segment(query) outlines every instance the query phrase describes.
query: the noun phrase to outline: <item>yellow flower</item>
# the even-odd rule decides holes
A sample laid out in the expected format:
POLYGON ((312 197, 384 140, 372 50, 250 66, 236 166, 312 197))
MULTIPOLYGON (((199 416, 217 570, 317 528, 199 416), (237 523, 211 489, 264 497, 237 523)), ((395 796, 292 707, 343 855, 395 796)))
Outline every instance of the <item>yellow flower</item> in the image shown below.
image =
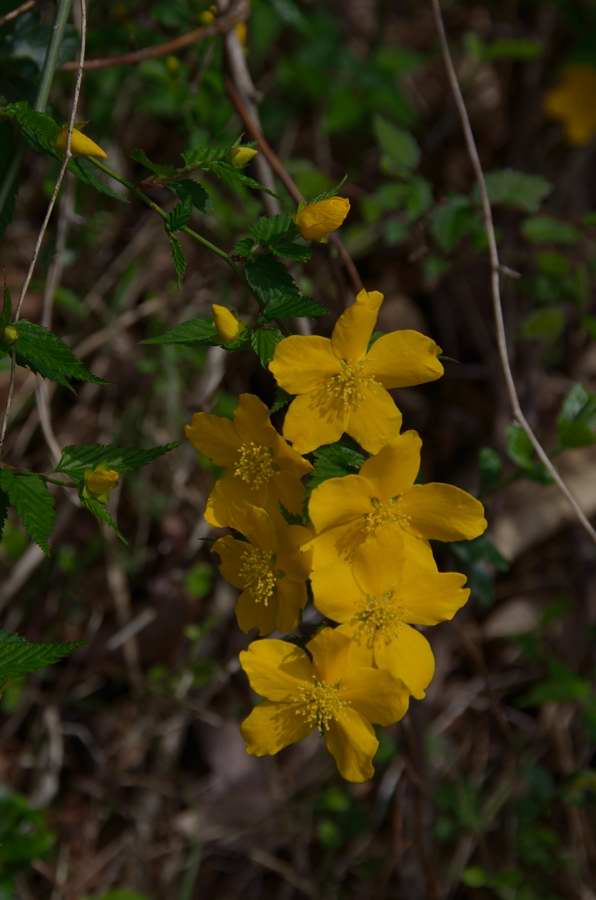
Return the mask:
POLYGON ((401 414, 387 389, 416 385, 435 380, 443 375, 443 367, 437 358, 442 350, 435 342, 415 330, 405 330, 392 332, 381 337, 367 350, 383 298, 380 292, 363 290, 357 295, 356 300, 337 320, 331 338, 315 336, 291 336, 279 342, 269 367, 281 388, 296 396, 286 414, 283 430, 284 435, 300 453, 307 453, 321 446, 338 440, 345 431, 369 452, 376 452, 400 432, 401 414))
POLYGON ((267 635, 273 631, 290 632, 298 625, 301 611, 307 602, 306 582, 309 572, 309 553, 300 553, 300 547, 312 537, 311 531, 305 527, 286 524, 281 515, 273 516, 262 509, 249 505, 234 508, 229 517, 229 524, 249 540, 240 540, 228 535, 217 540, 212 549, 221 557, 220 570, 225 579, 242 591, 236 606, 236 615, 239 627, 246 632, 256 627, 261 635, 267 635))
POLYGON ((557 86, 547 93, 544 99, 544 109, 549 116, 562 122, 569 143, 580 145, 589 142, 596 132, 596 107, 594 100, 596 93, 596 68, 590 65, 578 64, 566 67, 563 71, 561 80, 557 86))
POLYGON ((430 558, 428 540, 451 541, 476 538, 484 532, 487 525, 482 504, 468 493, 454 486, 440 483, 414 484, 420 465, 421 439, 412 429, 400 435, 362 465, 359 474, 329 479, 312 491, 309 506, 309 515, 317 535, 312 542, 314 570, 352 561, 356 550, 366 541, 377 541, 381 535, 394 542, 399 551, 403 542, 405 554, 413 556, 425 568, 429 568, 430 558))
POLYGON ((304 738, 316 728, 324 735, 326 748, 334 757, 340 773, 348 781, 363 782, 374 775, 372 760, 379 745, 371 724, 389 725, 401 719, 407 711, 409 696, 405 686, 387 672, 363 663, 361 648, 336 630, 325 628, 307 644, 308 653, 296 646, 280 640, 265 639, 251 643, 248 649, 240 654, 240 662, 249 679, 252 689, 267 699, 255 708, 241 726, 248 754, 259 756, 275 754, 288 745, 304 738))
POLYGON ((199 13, 199 20, 203 25, 208 26, 212 24, 215 20, 216 16, 216 11, 213 6, 209 9, 199 13))
MULTIPOLYGON (((72 155, 77 155, 95 157, 103 159, 107 158, 107 154, 101 147, 76 128, 72 130, 71 149, 72 155)), ((67 143, 68 128, 64 127, 60 131, 56 139, 55 145, 57 149, 65 150, 67 143)))
POLYGON ((337 196, 305 205, 300 208, 294 218, 295 223, 304 239, 315 241, 320 241, 339 228, 343 223, 350 209, 349 199, 337 196))
POLYGON ((116 486, 119 480, 119 475, 118 471, 99 465, 93 469, 85 470, 84 478, 85 491, 90 495, 100 501, 105 503, 111 490, 116 486))
POLYGON ((361 645, 366 652, 368 663, 387 670, 395 677, 403 681, 415 698, 422 699, 434 673, 434 658, 428 640, 411 624, 427 626, 452 618, 457 610, 467 601, 470 591, 463 588, 466 578, 461 573, 437 573, 436 566, 422 567, 409 555, 402 553, 393 533, 381 532, 376 541, 368 541, 355 553, 352 566, 330 566, 313 572, 312 583, 315 605, 327 617, 342 624, 338 630, 361 645))
POLYGON ((14 344, 18 339, 19 335, 18 331, 16 327, 12 325, 7 325, 4 329, 4 340, 9 344, 14 344))
POLYGON ((230 159, 233 167, 240 169, 244 169, 257 154, 259 152, 254 148, 247 146, 240 145, 234 148, 233 148, 230 154, 230 159))
POLYGON ((269 410, 257 396, 241 393, 233 422, 220 416, 204 413, 195 413, 190 424, 185 427, 185 434, 193 446, 226 470, 222 478, 217 481, 208 501, 205 518, 213 526, 222 527, 226 526, 230 507, 244 503, 256 505, 269 511, 276 510, 279 500, 289 512, 298 513, 302 511, 304 492, 301 478, 312 470, 312 466, 287 444, 276 431, 269 420, 269 410))
POLYGON ((221 305, 213 304, 211 308, 214 320, 219 336, 223 342, 229 342, 236 339, 242 329, 242 324, 230 309, 221 305))

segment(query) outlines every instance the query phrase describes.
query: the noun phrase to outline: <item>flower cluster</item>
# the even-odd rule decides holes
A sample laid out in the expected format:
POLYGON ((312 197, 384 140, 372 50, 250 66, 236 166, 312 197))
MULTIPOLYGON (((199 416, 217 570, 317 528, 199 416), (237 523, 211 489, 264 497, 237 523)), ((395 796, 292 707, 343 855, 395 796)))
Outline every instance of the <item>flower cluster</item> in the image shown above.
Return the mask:
POLYGON ((372 761, 378 746, 373 725, 391 725, 404 717, 411 697, 422 699, 434 673, 434 658, 428 639, 418 630, 452 618, 469 597, 463 574, 438 571, 429 541, 473 539, 486 529, 482 505, 465 491, 447 484, 418 482, 422 441, 416 431, 401 431, 402 416, 389 390, 436 381, 443 373, 438 344, 417 331, 403 330, 376 337, 374 331, 383 295, 362 290, 336 322, 331 337, 289 336, 279 342, 269 366, 279 387, 293 396, 278 434, 261 399, 242 393, 233 420, 201 412, 194 415, 185 432, 193 445, 223 470, 208 499, 205 516, 211 525, 233 529, 214 544, 223 576, 240 591, 235 613, 242 631, 258 630, 258 636, 239 657, 252 689, 264 699, 240 726, 249 754, 271 755, 318 729, 343 778, 357 782, 373 777, 372 761), (314 468, 305 456, 346 436, 355 440, 367 455, 358 472, 325 479, 308 494, 303 480, 314 468), (300 619, 310 596, 322 626, 307 644, 300 638, 300 619), (291 641, 267 636, 295 632, 291 641))

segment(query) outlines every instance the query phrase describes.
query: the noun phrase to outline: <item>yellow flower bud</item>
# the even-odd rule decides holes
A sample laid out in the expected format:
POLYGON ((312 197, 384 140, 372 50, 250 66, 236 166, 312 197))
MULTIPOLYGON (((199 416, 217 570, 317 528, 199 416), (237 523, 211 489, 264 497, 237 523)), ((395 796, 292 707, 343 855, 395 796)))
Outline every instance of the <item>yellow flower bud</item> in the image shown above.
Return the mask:
POLYGON ((246 47, 247 44, 248 32, 247 26, 245 22, 238 22, 234 27, 233 31, 241 47, 246 47))
POLYGON ((208 26, 212 24, 215 19, 215 13, 210 9, 204 11, 199 14, 199 20, 203 25, 208 26))
MULTIPOLYGON (((76 128, 72 130, 71 149, 72 155, 77 155, 95 157, 102 159, 107 158, 107 154, 102 148, 76 128)), ((64 150, 67 144, 68 128, 64 126, 59 133, 55 143, 57 149, 64 150)))
POLYGON ((16 342, 19 336, 17 328, 11 325, 7 325, 4 330, 4 339, 8 344, 12 344, 16 342))
POLYGON ((304 239, 318 241, 323 239, 342 225, 350 209, 350 201, 346 198, 337 196, 306 205, 297 212, 294 221, 304 239))
POLYGON ((119 474, 116 470, 110 469, 99 464, 95 469, 86 470, 84 474, 85 491, 90 495, 101 502, 106 502, 110 491, 116 486, 119 480, 119 474))
POLYGON ((171 74, 175 74, 179 70, 180 64, 179 60, 176 56, 172 55, 168 55, 165 60, 165 64, 167 69, 171 74))
POLYGON ((211 307, 216 328, 222 341, 229 342, 236 339, 242 329, 242 324, 232 311, 226 307, 215 304, 211 307))
POLYGON ((238 169, 242 169, 246 167, 253 158, 257 155, 258 151, 254 148, 247 146, 240 145, 234 148, 233 148, 230 154, 230 160, 233 166, 238 169))

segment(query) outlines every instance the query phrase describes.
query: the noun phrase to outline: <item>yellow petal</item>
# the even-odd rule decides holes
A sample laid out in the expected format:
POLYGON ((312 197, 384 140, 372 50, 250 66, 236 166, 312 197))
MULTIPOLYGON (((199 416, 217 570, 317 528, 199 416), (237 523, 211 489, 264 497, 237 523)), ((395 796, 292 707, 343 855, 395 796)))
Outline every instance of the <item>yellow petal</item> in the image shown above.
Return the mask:
POLYGON ((352 645, 352 641, 345 635, 339 633, 335 628, 323 628, 315 637, 308 642, 307 649, 313 658, 314 666, 321 680, 331 684, 335 684, 342 680, 344 673, 349 669, 352 645))
MULTIPOLYGON (((74 155, 88 156, 103 159, 107 159, 107 154, 101 147, 76 128, 72 130, 71 145, 71 153, 74 155)), ((58 149, 65 149, 67 145, 68 129, 67 127, 61 129, 56 139, 55 144, 58 149)))
POLYGON ((330 339, 325 337, 296 335, 284 338, 276 346, 274 356, 268 366, 280 387, 292 394, 303 394, 316 389, 327 379, 341 370, 340 361, 333 352, 330 339))
POLYGON ((234 527, 232 523, 238 515, 237 508, 246 505, 258 506, 265 509, 270 513, 277 509, 277 494, 273 480, 260 488, 251 485, 230 473, 225 473, 215 484, 210 494, 204 514, 206 521, 215 527, 234 527))
POLYGON ((353 616, 364 596, 362 591, 355 582, 351 567, 345 564, 339 564, 317 569, 311 574, 311 581, 315 606, 323 615, 336 622, 346 622, 353 616))
POLYGON ((461 573, 452 572, 442 573, 429 571, 417 565, 410 556, 407 556, 401 574, 396 593, 397 602, 403 611, 404 620, 411 624, 429 626, 452 619, 455 614, 467 601, 471 591, 464 587, 467 577, 461 573))
POLYGON ((227 520, 227 525, 244 535, 253 544, 263 550, 274 552, 277 546, 276 529, 271 517, 267 511, 254 505, 243 502, 230 507, 230 511, 227 520))
POLYGON ((309 515, 316 532, 319 533, 327 529, 359 519, 372 511, 373 507, 371 500, 372 492, 370 483, 360 475, 347 475, 347 476, 332 478, 327 480, 313 490, 309 503, 309 515))
POLYGON ((262 637, 272 633, 276 628, 276 621, 277 605, 273 597, 268 604, 255 602, 253 592, 245 589, 239 596, 235 608, 236 617, 239 628, 246 634, 255 628, 262 637))
POLYGON ((291 442, 295 450, 299 453, 308 453, 325 444, 332 443, 338 440, 344 432, 348 416, 342 404, 332 402, 320 391, 314 391, 294 398, 287 411, 283 426, 284 437, 291 442))
POLYGON ((475 538, 481 535, 487 527, 482 504, 470 494, 454 486, 440 483, 432 483, 421 485, 415 485, 399 500, 399 511, 409 518, 408 528, 416 535, 432 540, 452 541, 475 538))
POLYGON ((283 528, 278 528, 277 536, 278 546, 277 558, 280 569, 289 576, 300 579, 306 579, 311 572, 312 552, 308 551, 304 552, 301 548, 312 539, 313 533, 311 529, 303 526, 295 525, 289 525, 284 524, 283 528))
POLYGON ((284 576, 278 581, 277 586, 275 630, 285 633, 293 631, 298 625, 300 621, 300 612, 305 607, 307 600, 306 585, 304 581, 298 581, 284 576))
POLYGON ((315 537, 305 545, 305 550, 312 550, 312 566, 314 570, 332 565, 349 563, 359 545, 368 537, 364 527, 364 521, 360 518, 339 526, 328 529, 315 537))
POLYGON ((325 737, 325 745, 336 761, 337 767, 342 777, 349 781, 358 783, 371 779, 375 773, 372 762, 378 748, 378 743, 372 726, 355 710, 346 707, 331 725, 325 737))
POLYGON ((231 467, 235 462, 240 441, 233 423, 229 420, 220 416, 200 412, 193 415, 190 425, 185 426, 185 433, 187 438, 195 448, 203 453, 218 465, 225 467, 231 467))
POLYGON ((341 698, 346 700, 370 723, 387 726, 400 720, 408 710, 409 700, 409 693, 403 682, 394 678, 389 672, 379 669, 359 667, 354 667, 344 679, 341 690, 341 698))
POLYGON ((345 430, 352 437, 368 452, 376 453, 385 445, 399 435, 402 422, 402 416, 392 397, 380 383, 372 381, 362 385, 362 400, 351 413, 345 430))
POLYGON ((302 476, 311 472, 313 468, 312 464, 304 458, 294 449, 276 432, 276 437, 272 445, 275 461, 284 475, 288 473, 301 478, 302 476))
POLYGON ((351 565, 352 577, 361 597, 368 595, 375 597, 379 597, 390 591, 394 591, 396 586, 402 581, 406 554, 406 547, 402 530, 398 524, 388 523, 370 539, 360 545, 355 551, 351 565))
POLYGON ((242 651, 239 656, 241 666, 248 676, 252 688, 256 693, 273 701, 292 700, 305 681, 310 684, 313 671, 312 665, 306 653, 297 646, 281 640, 266 639, 252 642, 246 651, 242 651))
POLYGON ((275 476, 273 480, 273 485, 279 500, 288 511, 299 515, 302 514, 304 508, 305 494, 304 486, 299 479, 295 477, 282 472, 275 476))
POLYGON ((423 635, 406 624, 400 623, 396 628, 396 637, 388 643, 384 635, 379 634, 375 640, 374 647, 374 656, 376 665, 381 669, 387 670, 395 678, 401 680, 416 699, 422 699, 425 695, 425 691, 433 677, 435 666, 434 657, 429 643, 423 635))
POLYGON ((258 149, 247 146, 240 145, 234 148, 233 148, 230 154, 230 160, 234 168, 241 169, 245 168, 258 153, 258 149))
POLYGON ((376 324, 379 310, 383 300, 383 295, 377 291, 368 292, 362 289, 356 297, 356 301, 341 314, 334 327, 331 339, 333 350, 337 357, 349 362, 357 362, 363 359, 366 353, 371 336, 376 324))
POLYGON ((312 730, 304 718, 298 715, 292 707, 282 703, 270 703, 265 701, 254 708, 250 715, 241 724, 240 729, 246 744, 247 753, 257 756, 272 755, 291 744, 296 742, 307 736, 312 730))
POLYGON ((270 446, 274 443, 278 436, 269 419, 269 409, 257 396, 243 392, 239 398, 239 402, 234 415, 234 424, 242 442, 253 442, 259 446, 270 446))
POLYGON ((237 338, 242 328, 242 324, 239 320, 229 308, 214 303, 211 307, 215 324, 218 334, 222 341, 227 342, 232 341, 237 338))
POLYGON ((294 220, 304 240, 321 240, 340 227, 348 214, 350 207, 349 199, 337 196, 306 205, 298 210, 294 220))
POLYGON ((372 495, 385 501, 402 494, 413 485, 418 473, 420 465, 420 454, 422 443, 418 434, 414 430, 409 430, 395 438, 372 457, 363 464, 360 471, 360 476, 365 478, 372 486, 372 495))
POLYGON ((220 562, 219 569, 222 575, 229 583, 238 588, 244 588, 244 580, 240 578, 240 570, 242 563, 242 554, 246 550, 247 546, 246 542, 235 539, 230 535, 226 535, 216 540, 211 550, 220 557, 220 562))
POLYGON ((363 371, 367 374, 375 376, 386 388, 401 388, 426 383, 440 378, 445 372, 438 357, 442 350, 433 340, 414 330, 400 330, 381 336, 373 345, 368 353, 363 365, 363 371))

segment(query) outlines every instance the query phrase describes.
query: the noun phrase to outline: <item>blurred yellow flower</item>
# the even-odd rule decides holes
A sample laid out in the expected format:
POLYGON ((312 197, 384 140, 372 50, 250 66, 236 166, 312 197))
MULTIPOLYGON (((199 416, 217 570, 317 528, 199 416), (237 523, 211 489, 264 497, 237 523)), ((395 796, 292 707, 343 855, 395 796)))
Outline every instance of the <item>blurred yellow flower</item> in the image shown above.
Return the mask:
MULTIPOLYGON (((107 153, 98 145, 92 140, 76 128, 72 130, 71 149, 72 155, 95 157, 103 159, 107 158, 107 153)), ((60 131, 56 139, 55 143, 56 149, 65 150, 67 144, 68 128, 64 127, 60 131)))
POLYGON ((259 152, 254 147, 240 145, 233 148, 230 155, 230 159, 233 166, 238 169, 244 169, 257 154, 259 152))
POLYGON ((307 240, 318 241, 323 239, 336 230, 342 225, 350 209, 349 199, 337 196, 305 205, 300 208, 296 214, 294 220, 303 238, 307 240))
POLYGON ((12 325, 7 325, 4 329, 4 340, 9 344, 14 344, 18 339, 19 335, 18 331, 16 327, 12 325))
POLYGON ((404 544, 404 553, 411 556, 425 568, 429 568, 428 540, 452 541, 473 539, 482 534, 487 527, 482 504, 467 492, 451 485, 439 483, 414 484, 420 467, 421 438, 411 429, 397 437, 364 463, 358 475, 349 475, 326 480, 312 492, 309 504, 309 515, 317 536, 311 541, 314 569, 353 561, 356 550, 367 541, 376 541, 382 536, 399 548, 404 544))
POLYGON ((239 627, 246 632, 256 627, 261 635, 267 635, 273 631, 290 632, 299 625, 300 613, 307 601, 306 580, 309 574, 310 553, 300 553, 300 547, 312 537, 312 532, 305 527, 287 524, 279 514, 274 516, 255 506, 243 505, 229 510, 228 520, 230 525, 248 539, 239 540, 229 535, 219 538, 212 548, 220 557, 220 570, 225 579, 242 591, 236 606, 236 615, 239 627))
POLYGON ((211 307, 216 328, 219 336, 223 342, 229 342, 236 339, 242 329, 242 324, 230 309, 221 305, 213 304, 211 307))
POLYGON ((336 630, 324 628, 307 645, 308 654, 299 647, 284 641, 267 639, 251 643, 248 649, 240 654, 240 662, 249 679, 252 689, 267 699, 256 707, 241 726, 248 754, 259 756, 275 754, 288 745, 304 738, 316 728, 324 735, 326 748, 334 757, 340 774, 349 781, 360 782, 370 779, 374 773, 372 761, 379 745, 371 724, 390 725, 401 719, 408 709, 409 694, 405 686, 384 670, 375 669, 364 662, 361 647, 336 630))
POLYGON ((355 552, 352 566, 330 566, 316 571, 311 575, 315 606, 327 617, 342 624, 338 630, 362 646, 369 664, 388 671, 405 684, 414 697, 422 699, 434 673, 434 659, 430 645, 424 636, 410 625, 433 625, 451 618, 467 601, 470 591, 464 588, 466 577, 459 573, 439 573, 434 565, 423 567, 404 551, 390 531, 380 533, 376 540, 366 542, 355 552))
POLYGON ((259 398, 250 394, 241 394, 233 421, 220 416, 204 413, 195 413, 190 424, 185 427, 186 437, 195 447, 224 469, 224 475, 216 483, 208 501, 205 517, 209 523, 217 527, 226 527, 230 506, 245 503, 276 511, 278 502, 291 512, 301 514, 304 500, 304 488, 300 479, 312 470, 312 466, 284 441, 274 428, 269 419, 269 410, 259 398))
POLYGON ((215 20, 216 16, 216 12, 215 8, 211 7, 211 8, 200 13, 199 14, 199 20, 204 26, 208 26, 212 24, 215 20))
POLYGON ((246 23, 242 21, 237 23, 234 27, 233 31, 241 47, 245 48, 247 44, 248 36, 248 29, 246 23))
POLYGON ((569 143, 580 145, 589 142, 596 133, 596 68, 586 64, 569 65, 564 69, 559 84, 546 94, 544 101, 544 109, 549 116, 562 122, 569 143))
POLYGON ((99 465, 94 469, 85 470, 84 477, 85 492, 101 502, 106 502, 110 492, 117 484, 119 480, 119 475, 118 471, 99 465))
POLYGON ((442 350, 433 340, 413 330, 396 331, 382 336, 368 349, 383 297, 380 292, 363 290, 357 295, 355 303, 338 318, 330 339, 318 336, 290 336, 279 342, 269 367, 281 387, 291 394, 298 395, 289 406, 283 426, 284 435, 299 453, 307 453, 321 446, 338 440, 345 431, 367 451, 374 453, 400 432, 402 417, 387 389, 416 385, 435 380, 443 375, 443 367, 437 358, 442 350))

